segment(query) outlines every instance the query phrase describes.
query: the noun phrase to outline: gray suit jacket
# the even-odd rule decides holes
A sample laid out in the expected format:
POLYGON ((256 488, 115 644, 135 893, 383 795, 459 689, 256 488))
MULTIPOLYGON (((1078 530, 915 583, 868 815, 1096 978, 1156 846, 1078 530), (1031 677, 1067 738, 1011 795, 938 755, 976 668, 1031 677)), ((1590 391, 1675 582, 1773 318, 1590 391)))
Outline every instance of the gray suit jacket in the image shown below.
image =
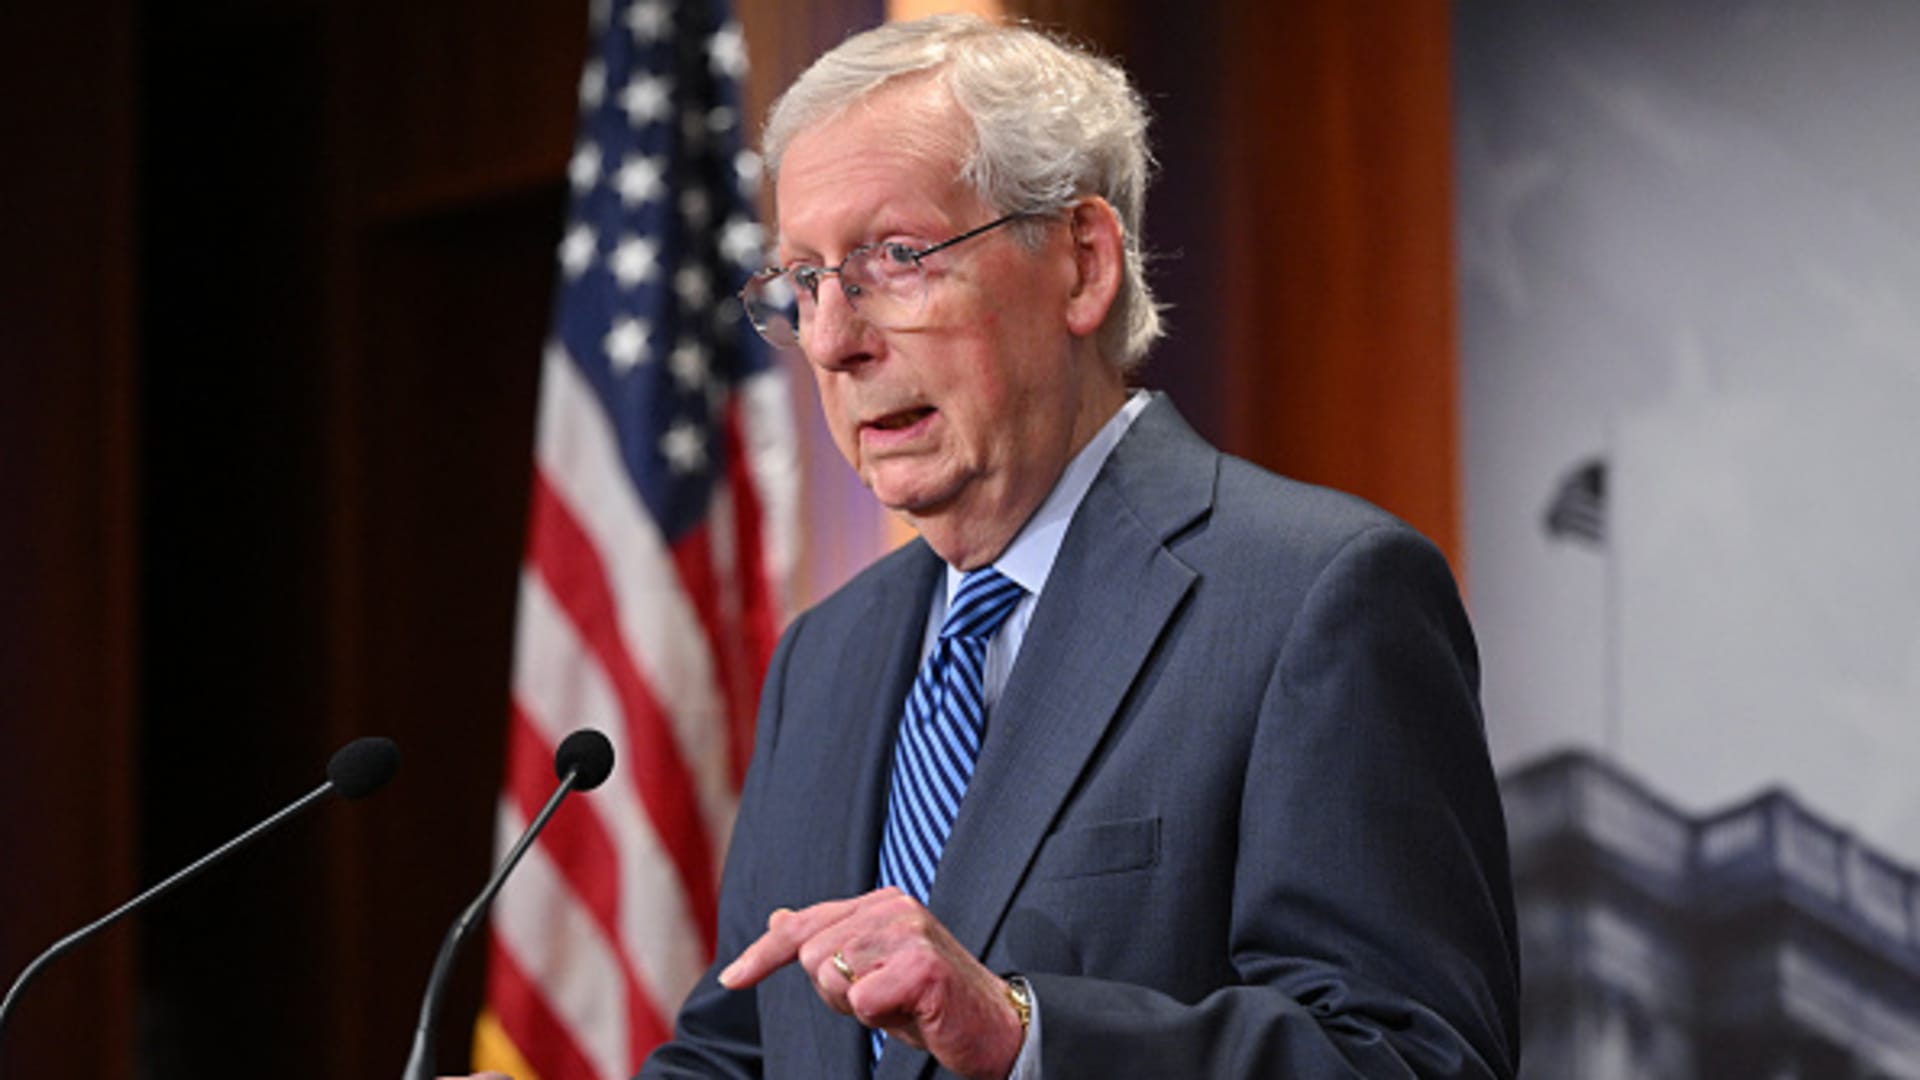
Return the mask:
MULTIPOLYGON (((1284 480, 1210 448, 1159 398, 1123 438, 1078 509, 999 702, 928 906, 989 968, 1028 977, 1042 1008, 1042 1068, 1047 1078, 1511 1076, 1518 1058, 1517 963, 1503 819, 1483 740, 1474 643, 1443 557, 1407 526, 1354 498, 1284 480)), ((918 542, 890 555, 793 623, 777 651, 763 691, 757 747, 721 888, 718 955, 726 962, 762 931, 770 910, 859 894, 873 888, 894 733, 915 670, 940 560, 918 542)), ((821 1005, 804 972, 788 967, 750 991, 726 992, 709 973, 685 1004, 674 1039, 647 1062, 644 1077, 861 1078, 869 1045, 861 1027, 821 1005)), ((879 1067, 879 1080, 943 1076, 926 1055, 894 1040, 879 1067)))

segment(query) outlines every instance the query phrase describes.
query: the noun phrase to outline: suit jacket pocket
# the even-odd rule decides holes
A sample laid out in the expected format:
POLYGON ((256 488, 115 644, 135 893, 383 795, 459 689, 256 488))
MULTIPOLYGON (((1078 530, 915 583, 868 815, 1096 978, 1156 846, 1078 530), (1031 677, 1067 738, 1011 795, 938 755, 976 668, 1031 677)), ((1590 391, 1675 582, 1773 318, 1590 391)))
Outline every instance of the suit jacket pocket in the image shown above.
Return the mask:
POLYGON ((1050 880, 1118 873, 1150 867, 1158 861, 1160 818, 1152 817, 1069 827, 1049 836, 1035 860, 1034 875, 1035 880, 1050 880))

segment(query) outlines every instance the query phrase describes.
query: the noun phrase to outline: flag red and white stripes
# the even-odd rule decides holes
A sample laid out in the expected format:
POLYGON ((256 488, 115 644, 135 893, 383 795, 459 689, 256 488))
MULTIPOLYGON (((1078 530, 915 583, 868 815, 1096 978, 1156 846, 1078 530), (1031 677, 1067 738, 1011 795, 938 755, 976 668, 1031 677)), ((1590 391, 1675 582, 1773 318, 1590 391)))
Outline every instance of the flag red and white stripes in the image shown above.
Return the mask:
POLYGON ((559 812, 492 907, 486 1008, 476 1034, 475 1067, 506 1070, 522 1080, 629 1077, 669 1031, 677 1006, 713 957, 718 876, 751 743, 756 694, 781 621, 782 584, 791 568, 797 482, 792 417, 781 374, 741 319, 733 294, 763 256, 751 209, 758 162, 740 149, 737 80, 743 63, 738 30, 715 0, 635 0, 596 7, 596 46, 581 85, 581 134, 569 175, 575 193, 560 257, 553 337, 543 357, 533 487, 519 602, 506 775, 498 807, 498 845, 505 850, 553 790, 552 751, 568 731, 591 725, 610 736, 618 764, 608 784, 559 812))

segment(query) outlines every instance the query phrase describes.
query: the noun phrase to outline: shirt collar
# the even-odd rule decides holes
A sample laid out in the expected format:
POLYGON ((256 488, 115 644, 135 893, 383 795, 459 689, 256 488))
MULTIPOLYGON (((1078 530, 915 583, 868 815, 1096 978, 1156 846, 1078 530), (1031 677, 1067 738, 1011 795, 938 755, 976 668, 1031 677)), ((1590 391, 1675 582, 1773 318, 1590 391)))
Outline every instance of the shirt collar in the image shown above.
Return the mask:
MULTIPOLYGON (((995 569, 1024 588, 1030 597, 1037 597, 1048 579, 1072 518, 1110 454, 1137 417, 1152 400, 1149 392, 1137 389, 1070 462, 1038 510, 1028 520, 1000 557, 992 564, 995 569)), ((949 565, 946 574, 946 596, 955 596, 965 573, 949 565)))

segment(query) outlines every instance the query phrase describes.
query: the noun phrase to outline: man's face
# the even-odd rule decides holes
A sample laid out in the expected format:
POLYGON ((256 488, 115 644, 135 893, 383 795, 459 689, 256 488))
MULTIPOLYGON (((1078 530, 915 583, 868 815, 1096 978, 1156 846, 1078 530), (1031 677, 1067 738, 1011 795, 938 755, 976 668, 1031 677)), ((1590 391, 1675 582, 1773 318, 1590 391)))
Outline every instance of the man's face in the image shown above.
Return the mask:
MULTIPOLYGON (((1039 505, 1071 457, 1120 403, 1120 382, 1093 350, 1090 338, 1070 331, 1066 306, 1079 285, 1072 228, 1064 217, 1044 226, 1044 241, 1037 251, 1024 246, 1009 225, 927 257, 928 297, 915 327, 883 331, 867 325, 850 307, 837 277, 822 281, 817 308, 802 330, 801 343, 817 381, 827 423, 838 448, 884 505, 904 514, 947 560, 966 566, 990 561, 1039 505)), ((781 261, 836 265, 856 246, 899 239, 923 248, 1000 216, 955 177, 967 137, 961 116, 935 84, 921 81, 884 90, 866 102, 793 138, 782 160, 776 196, 781 261)))

